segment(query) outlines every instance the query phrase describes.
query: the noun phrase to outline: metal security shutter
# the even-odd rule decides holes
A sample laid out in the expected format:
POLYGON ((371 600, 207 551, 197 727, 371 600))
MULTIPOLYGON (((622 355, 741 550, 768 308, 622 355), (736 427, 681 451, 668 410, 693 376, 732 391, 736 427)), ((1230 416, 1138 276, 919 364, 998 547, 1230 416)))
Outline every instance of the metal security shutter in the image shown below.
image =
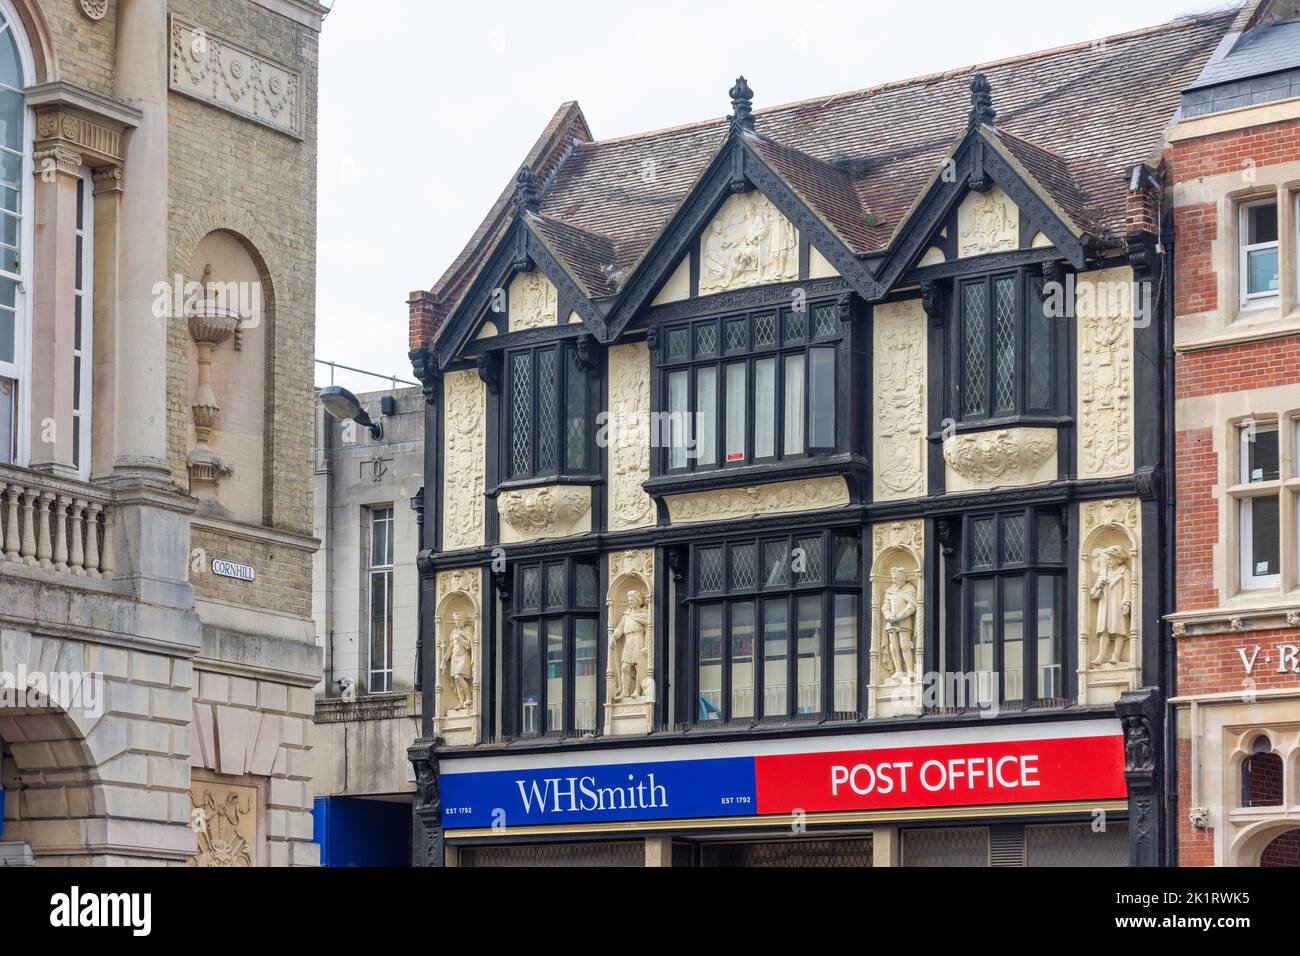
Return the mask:
POLYGON ((1127 866, 1129 862, 1129 837, 1128 824, 1122 820, 1108 823, 1104 832, 1094 831, 1090 824, 1028 825, 1025 830, 1026 865, 1033 867, 1047 866, 1080 867, 1127 866))
POLYGON ((813 867, 818 868, 871 867, 873 857, 872 842, 870 838, 838 840, 792 840, 767 842, 707 844, 701 847, 701 865, 711 867, 813 867))
POLYGON ((645 863, 644 843, 640 841, 605 843, 566 843, 463 847, 459 854, 459 866, 469 868, 500 867, 643 867, 645 863))
POLYGON ((964 828, 940 828, 905 830, 902 834, 902 867, 985 867, 990 865, 990 836, 988 827, 968 827, 964 828))
POLYGON ((1026 854, 1024 828, 1018 824, 1017 825, 990 827, 990 865, 994 867, 1024 867, 1026 854))

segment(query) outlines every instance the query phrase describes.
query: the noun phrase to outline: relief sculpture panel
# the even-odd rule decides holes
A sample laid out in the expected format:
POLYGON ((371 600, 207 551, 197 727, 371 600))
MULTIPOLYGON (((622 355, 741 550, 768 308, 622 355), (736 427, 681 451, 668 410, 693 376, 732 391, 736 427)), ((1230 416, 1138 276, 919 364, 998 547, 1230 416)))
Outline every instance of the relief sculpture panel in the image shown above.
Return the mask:
POLYGON ((707 295, 756 285, 791 281, 799 278, 798 229, 760 192, 755 190, 728 198, 706 229, 700 241, 699 295, 707 295))
POLYGON ((455 550, 482 546, 484 542, 485 432, 484 384, 475 370, 448 372, 444 377, 444 412, 445 420, 443 498, 443 550, 455 550))
POLYGON ((517 275, 510 284, 508 296, 508 330, 512 332, 544 326, 558 325, 558 294, 556 288, 547 276, 539 270, 535 270, 517 275))
POLYGON ((608 350, 610 409, 608 424, 608 454, 610 478, 608 512, 608 526, 612 532, 652 526, 656 520, 653 502, 641 487, 650 475, 651 418, 650 413, 650 360, 647 346, 641 342, 614 346, 608 350))
POLYGON ((995 185, 985 193, 970 192, 958 208, 958 256, 962 258, 1014 250, 1019 247, 1019 210, 1009 196, 999 187, 995 185))
POLYGON ((1078 393, 1079 478, 1113 477, 1131 473, 1134 467, 1133 381, 1134 325, 1132 270, 1128 266, 1081 274, 1076 285, 1078 393))
POLYGON ((919 299, 876 306, 873 315, 873 386, 875 407, 875 423, 873 441, 874 495, 877 500, 890 500, 924 495, 927 487, 926 470, 926 316, 919 299))

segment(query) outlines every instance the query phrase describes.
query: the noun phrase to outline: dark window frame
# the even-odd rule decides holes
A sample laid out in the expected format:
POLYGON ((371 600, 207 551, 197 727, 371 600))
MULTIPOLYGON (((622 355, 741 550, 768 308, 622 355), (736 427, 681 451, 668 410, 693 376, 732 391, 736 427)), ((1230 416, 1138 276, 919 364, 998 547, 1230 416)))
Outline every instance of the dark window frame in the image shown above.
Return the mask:
POLYGON ((512 591, 513 607, 505 622, 511 653, 505 685, 508 690, 507 723, 515 737, 572 737, 597 730, 601 700, 601 615, 599 559, 595 556, 568 556, 514 563, 512 591), (590 726, 578 726, 576 710, 576 626, 578 620, 591 620, 594 643, 592 655, 595 683, 590 726), (559 729, 548 729, 547 623, 561 621, 563 684, 563 712, 559 729), (523 710, 524 698, 524 628, 532 623, 537 626, 538 656, 536 721, 533 729, 526 728, 523 710), (593 581, 592 604, 578 604, 576 568, 580 565, 588 567, 593 581), (563 574, 563 594, 559 603, 550 603, 548 576, 557 567, 563 574), (524 577, 530 570, 538 574, 537 603, 530 605, 524 577))
POLYGON ((1046 315, 1045 281, 1039 268, 1012 267, 954 280, 950 306, 947 414, 959 425, 975 425, 1024 417, 1058 416, 1062 405, 1061 384, 1066 377, 1062 354, 1070 341, 1058 318, 1046 315), (1008 404, 998 402, 997 345, 997 286, 1003 280, 1013 281, 1013 316, 1012 401, 1008 404), (972 387, 970 380, 974 371, 967 359, 968 317, 966 311, 967 296, 973 288, 980 288, 984 296, 982 358, 984 372, 978 389, 980 406, 969 411, 972 387), (1048 399, 1044 402, 1033 401, 1032 384, 1044 373, 1047 379, 1041 386, 1048 399), (1034 348, 1040 335, 1047 339, 1041 348, 1034 348))
POLYGON ((569 476, 588 476, 597 471, 592 410, 595 404, 590 374, 578 364, 577 349, 566 341, 553 341, 528 347, 508 349, 502 357, 502 384, 501 473, 505 481, 521 481, 569 476), (526 356, 529 369, 528 391, 525 414, 529 430, 526 468, 516 467, 515 443, 518 420, 516 405, 516 360, 526 356), (582 462, 573 462, 567 440, 567 426, 571 416, 570 395, 571 379, 576 376, 581 380, 583 435, 581 446, 582 462), (540 410, 539 371, 544 353, 555 353, 554 420, 548 423, 539 422, 540 410), (553 467, 543 467, 539 460, 539 436, 544 426, 549 426, 555 457, 553 467))
MULTIPOLYGON (((992 673, 997 676, 997 706, 1027 709, 1070 701, 1074 692, 1074 676, 1069 665, 1070 596, 1068 587, 1070 546, 1069 523, 1062 507, 1033 505, 967 513, 961 518, 960 567, 949 579, 958 590, 956 601, 948 606, 950 633, 956 636, 949 649, 964 674, 975 674, 979 691, 985 688, 975 661, 979 622, 974 611, 976 582, 992 581, 991 617, 993 638, 992 673), (1057 665, 1060 669, 1059 696, 1040 697, 1038 693, 1038 581, 1044 577, 1055 580, 1057 665), (1005 581, 1021 580, 1021 697, 1007 700, 1004 618, 1005 581), (1060 555, 1055 559, 1042 557, 1039 516, 1056 519, 1060 534, 1060 555), (975 522, 992 520, 992 563, 976 564, 975 522), (1008 559, 1005 532, 1008 517, 1024 521, 1019 559, 1008 559)), ((965 709, 977 709, 981 700, 961 702, 965 709)))
POLYGON ((663 324, 659 330, 659 344, 653 368, 658 382, 656 412, 666 415, 672 411, 670 385, 674 373, 686 372, 688 415, 698 407, 698 368, 714 368, 714 460, 706 463, 687 453, 684 466, 673 467, 668 426, 664 425, 652 457, 655 476, 683 476, 751 466, 801 462, 840 451, 840 416, 848 413, 837 399, 848 384, 840 381, 842 351, 850 346, 834 300, 823 299, 805 303, 802 309, 780 304, 663 324), (745 370, 744 454, 729 462, 727 444, 727 367, 743 363, 745 370), (803 356, 803 451, 786 452, 786 360, 794 356, 803 356), (756 454, 756 365, 765 359, 774 359, 771 456, 756 454), (830 351, 831 377, 815 381, 811 373, 815 354, 830 351), (824 401, 829 393, 829 443, 814 421, 818 397, 824 401), (758 321, 771 316, 775 330, 771 343, 757 344, 758 321), (743 323, 743 345, 728 349, 728 330, 737 323, 743 323), (678 336, 685 336, 686 354, 674 356, 673 349, 678 336), (700 350, 701 333, 712 336, 713 350, 700 350), (835 331, 817 334, 824 314, 835 331), (797 327, 802 319, 802 331, 792 335, 792 324, 797 327))
POLYGON ((863 560, 861 527, 854 526, 725 537, 692 544, 683 604, 685 626, 678 640, 678 654, 688 662, 684 721, 698 726, 843 719, 847 714, 859 719, 865 712, 869 642, 867 602, 863 590, 863 560), (821 632, 818 710, 799 713, 799 602, 807 597, 817 597, 821 632), (835 710, 835 598, 840 596, 851 597, 855 603, 854 674, 853 711, 835 710), (781 713, 766 714, 765 604, 775 601, 785 602, 785 708, 781 713), (719 707, 717 718, 702 714, 700 611, 713 606, 721 607, 719 707), (732 628, 735 605, 752 604, 751 670, 752 714, 733 715, 733 669, 735 662, 732 628), (822 572, 817 580, 799 580, 791 558, 801 541, 818 538, 822 572), (721 548, 721 587, 715 590, 700 587, 701 551, 721 548), (753 586, 737 585, 734 580, 734 551, 747 545, 756 548, 753 586), (852 575, 835 577, 836 541, 851 538, 856 549, 852 575), (771 584, 764 583, 771 571, 764 558, 768 544, 780 546, 786 558, 784 581, 771 584))

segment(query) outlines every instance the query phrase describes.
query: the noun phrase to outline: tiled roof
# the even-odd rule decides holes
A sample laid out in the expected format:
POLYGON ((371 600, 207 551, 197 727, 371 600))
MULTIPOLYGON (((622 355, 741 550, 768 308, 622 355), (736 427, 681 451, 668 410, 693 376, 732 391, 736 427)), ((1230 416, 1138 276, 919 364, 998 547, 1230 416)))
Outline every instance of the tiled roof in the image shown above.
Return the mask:
MULTIPOLYGON (((1179 106, 1179 92, 1198 75, 1238 11, 1232 10, 1177 20, 1141 31, 852 92, 754 111, 755 129, 749 141, 761 158, 859 255, 886 251, 907 213, 968 127, 971 77, 982 72, 990 81, 998 139, 1081 230, 1101 233, 1122 229, 1128 173, 1137 162, 1156 163, 1163 143, 1163 129, 1179 106)), ((728 138, 728 121, 721 119, 633 136, 573 143, 542 185, 537 225, 546 242, 594 297, 616 294, 679 209, 728 138)), ((469 249, 442 280, 444 308, 454 308, 456 273, 476 258, 469 249)), ((493 230, 481 227, 475 241, 490 240, 493 230)), ((494 208, 496 225, 508 194, 494 208)))

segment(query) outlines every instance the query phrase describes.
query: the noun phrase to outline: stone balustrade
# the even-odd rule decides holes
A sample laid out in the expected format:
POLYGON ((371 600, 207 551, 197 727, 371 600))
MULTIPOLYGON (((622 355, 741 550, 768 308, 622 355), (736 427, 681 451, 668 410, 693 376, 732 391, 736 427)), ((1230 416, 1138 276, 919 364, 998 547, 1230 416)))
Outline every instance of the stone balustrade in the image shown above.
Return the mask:
POLYGON ((92 578, 112 578, 114 571, 112 494, 85 483, 55 479, 19 468, 0 465, 0 568, 1 572, 9 562, 92 578))

